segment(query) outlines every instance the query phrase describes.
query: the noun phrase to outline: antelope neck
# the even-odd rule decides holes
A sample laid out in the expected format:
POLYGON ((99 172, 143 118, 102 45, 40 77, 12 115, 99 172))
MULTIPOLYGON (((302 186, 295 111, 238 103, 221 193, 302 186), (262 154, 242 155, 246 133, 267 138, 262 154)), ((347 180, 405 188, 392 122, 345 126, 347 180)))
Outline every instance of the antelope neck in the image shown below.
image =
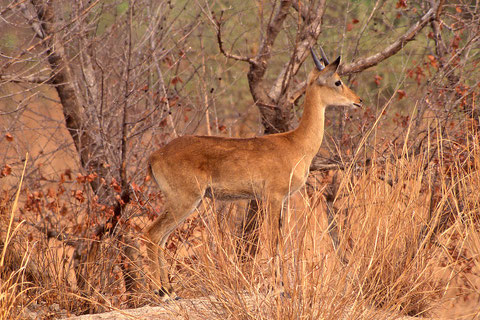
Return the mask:
POLYGON ((298 127, 292 131, 292 138, 297 146, 301 147, 307 158, 313 158, 317 153, 321 145, 324 133, 324 121, 326 104, 321 98, 322 94, 308 90, 307 90, 305 98, 303 115, 298 127))

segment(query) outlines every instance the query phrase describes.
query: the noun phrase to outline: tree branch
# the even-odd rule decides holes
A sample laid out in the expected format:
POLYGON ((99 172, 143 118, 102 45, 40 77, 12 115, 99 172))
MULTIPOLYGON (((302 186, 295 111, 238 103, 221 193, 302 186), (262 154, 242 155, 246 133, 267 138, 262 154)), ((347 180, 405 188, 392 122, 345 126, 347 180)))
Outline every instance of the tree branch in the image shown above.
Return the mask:
POLYGON ((303 29, 297 36, 298 40, 292 54, 290 61, 286 64, 277 78, 268 95, 275 101, 283 106, 291 100, 290 94, 287 89, 289 86, 293 78, 297 73, 300 67, 309 55, 309 49, 316 43, 321 31, 323 17, 326 7, 326 0, 321 0, 317 8, 310 7, 312 8, 301 7, 296 3, 294 3, 294 7, 301 15, 307 25, 303 29), (283 95, 281 94, 287 92, 287 97, 281 101, 283 95))
POLYGON ((221 28, 223 21, 223 15, 224 11, 222 9, 219 20, 218 18, 213 17, 213 21, 216 25, 217 41, 219 48, 220 52, 226 57, 234 60, 247 62, 250 64, 256 64, 257 62, 253 59, 248 57, 237 55, 232 54, 224 50, 223 43, 221 32, 221 28))
POLYGON ((286 19, 288 11, 292 4, 292 0, 282 0, 267 28, 266 35, 261 44, 255 60, 256 60, 257 64, 251 64, 248 74, 248 78, 251 92, 255 101, 259 100, 265 103, 271 102, 262 86, 263 78, 265 74, 271 54, 271 50, 285 19, 286 19))
MULTIPOLYGON (((386 59, 395 54, 399 51, 404 48, 405 44, 410 41, 421 31, 426 24, 434 18, 434 15, 439 8, 433 7, 404 34, 400 37, 392 44, 383 50, 369 57, 360 59, 358 61, 348 64, 340 66, 339 74, 346 75, 359 72, 376 65, 386 59)), ((288 98, 288 102, 292 103, 304 94, 306 86, 306 82, 304 81, 297 85, 288 98)), ((311 170, 316 170, 314 165, 311 170)))
MULTIPOLYGON (((436 53, 440 61, 440 65, 443 65, 444 61, 443 62, 443 57, 447 54, 448 50, 442 38, 441 32, 440 21, 440 16, 443 2, 445 1, 441 0, 436 13, 431 22, 431 27, 432 27, 434 42, 435 40, 436 53)), ((430 0, 430 2, 433 9, 434 6, 434 0, 430 0)))
POLYGON ((30 75, 21 77, 17 76, 9 75, 0 75, 0 80, 9 82, 20 83, 44 84, 53 84, 51 76, 42 76, 30 75))
POLYGON ((385 60, 395 54, 402 49, 403 49, 407 42, 412 41, 419 31, 423 29, 425 25, 429 23, 434 16, 438 8, 430 8, 427 13, 423 16, 412 26, 408 29, 406 33, 401 36, 393 43, 387 47, 383 50, 371 56, 364 58, 362 58, 354 62, 341 66, 340 65, 339 74, 342 75, 357 73, 376 65, 381 62, 385 60))
POLYGON ((264 85, 264 76, 267 69, 269 59, 271 58, 271 49, 278 35, 287 16, 289 10, 293 1, 282 0, 276 9, 267 27, 265 36, 263 39, 256 57, 257 64, 250 64, 250 69, 247 75, 250 91, 254 100, 258 107, 262 116, 262 123, 265 129, 265 133, 271 133, 280 132, 288 130, 287 122, 282 115, 280 108, 271 108, 267 106, 277 105, 276 101, 269 95, 264 85))
MULTIPOLYGON (((49 2, 44 5, 40 0, 30 0, 36 10, 37 18, 40 22, 32 25, 38 37, 42 39, 49 36, 49 41, 46 43, 48 47, 47 52, 47 59, 52 71, 51 81, 55 86, 63 107, 67 127, 73 139, 79 153, 83 144, 79 141, 84 137, 80 134, 82 121, 82 111, 75 94, 75 91, 70 80, 70 70, 66 62, 64 48, 62 44, 58 39, 54 39, 54 20, 53 5, 49 2)), ((29 11, 25 9, 25 14, 29 11)), ((81 157, 84 161, 86 158, 81 157)))

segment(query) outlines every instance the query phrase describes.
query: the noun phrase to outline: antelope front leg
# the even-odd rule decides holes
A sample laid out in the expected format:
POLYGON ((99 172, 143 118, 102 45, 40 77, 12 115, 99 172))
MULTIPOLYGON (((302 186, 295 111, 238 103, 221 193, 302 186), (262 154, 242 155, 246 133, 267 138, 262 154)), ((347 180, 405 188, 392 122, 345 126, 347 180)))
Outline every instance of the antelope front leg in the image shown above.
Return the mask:
POLYGON ((281 295, 284 296, 283 273, 283 264, 282 257, 284 249, 283 246, 282 223, 283 202, 283 198, 270 199, 267 209, 268 210, 267 215, 269 218, 269 223, 273 237, 271 243, 272 255, 274 259, 275 287, 275 291, 281 295))

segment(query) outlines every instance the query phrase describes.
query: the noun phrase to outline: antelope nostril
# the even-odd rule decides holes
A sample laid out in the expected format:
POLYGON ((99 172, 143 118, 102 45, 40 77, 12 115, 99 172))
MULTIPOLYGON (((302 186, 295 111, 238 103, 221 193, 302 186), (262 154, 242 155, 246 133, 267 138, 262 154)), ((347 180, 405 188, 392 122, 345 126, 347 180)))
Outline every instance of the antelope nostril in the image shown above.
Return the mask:
POLYGON ((363 100, 361 98, 359 99, 360 103, 363 103, 363 100))

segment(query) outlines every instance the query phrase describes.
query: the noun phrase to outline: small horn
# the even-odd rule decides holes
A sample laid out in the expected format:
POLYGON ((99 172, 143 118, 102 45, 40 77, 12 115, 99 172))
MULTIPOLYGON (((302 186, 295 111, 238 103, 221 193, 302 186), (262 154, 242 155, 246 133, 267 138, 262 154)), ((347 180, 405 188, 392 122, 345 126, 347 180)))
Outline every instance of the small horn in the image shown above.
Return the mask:
POLYGON ((325 64, 326 65, 330 64, 328 58, 327 58, 325 53, 322 47, 320 45, 319 47, 321 55, 322 58, 325 64))
POLYGON ((324 68, 324 67, 317 57, 312 47, 310 49, 312 56, 313 59, 316 66, 319 71, 323 70, 324 68))

